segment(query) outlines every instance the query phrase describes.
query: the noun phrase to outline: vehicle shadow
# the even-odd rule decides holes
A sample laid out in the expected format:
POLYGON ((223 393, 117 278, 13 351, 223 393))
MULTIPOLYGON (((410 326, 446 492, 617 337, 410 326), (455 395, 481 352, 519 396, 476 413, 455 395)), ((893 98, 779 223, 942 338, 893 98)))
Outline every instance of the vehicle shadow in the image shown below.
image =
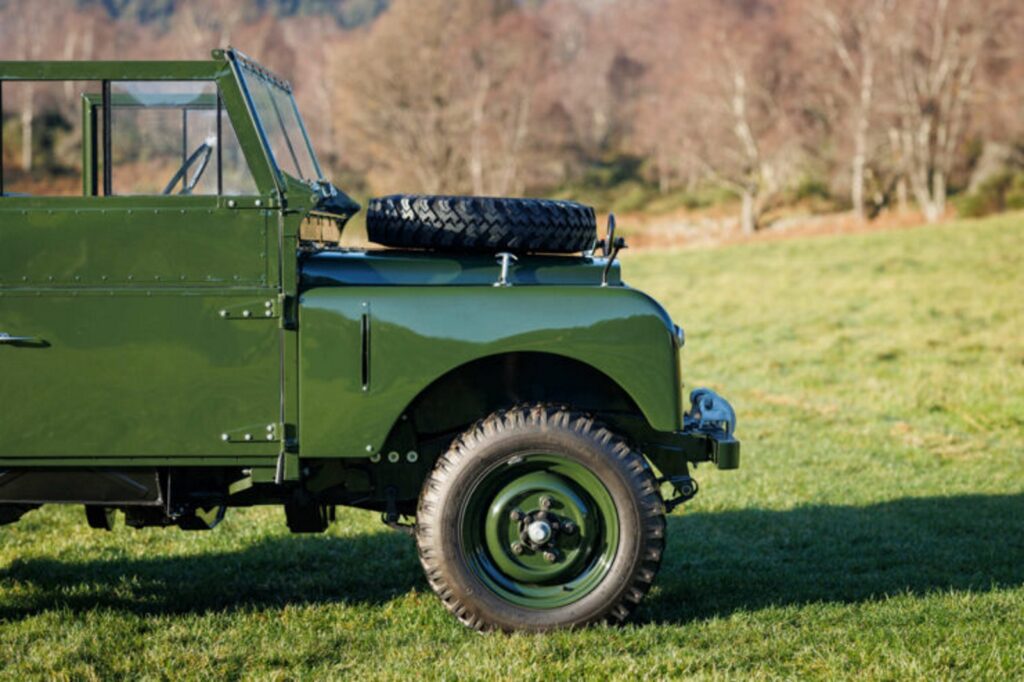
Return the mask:
POLYGON ((866 506, 807 506, 784 511, 749 510, 715 513, 695 513, 669 517, 668 547, 656 586, 638 615, 639 622, 687 622, 769 607, 822 602, 854 603, 900 594, 922 595, 943 590, 982 591, 1024 585, 1024 494, 907 498, 866 506))
MULTIPOLYGON (((0 620, 15 619, 55 609, 77 612, 107 609, 144 615, 198 613, 259 609, 318 603, 338 603, 380 605, 413 589, 429 591, 417 558, 414 543, 410 537, 386 529, 381 532, 348 537, 279 535, 265 538, 241 550, 147 557, 119 557, 68 561, 56 556, 15 561, 0 570, 0 587, 18 586, 0 600, 0 620)), ((118 533, 133 533, 131 529, 117 528, 118 533)), ((173 529, 159 532, 182 532, 173 529)))
MULTIPOLYGON (((655 589, 643 604, 634 623, 683 623, 768 607, 823 602, 855 603, 898 594, 924 594, 951 589, 980 591, 1024 585, 1024 494, 907 498, 863 507, 819 505, 779 511, 753 509, 725 512, 691 512, 669 518, 668 547, 655 589)), ((120 557, 65 561, 58 557, 17 560, 0 569, 0 586, 11 587, 0 603, 0 619, 16 619, 55 609, 77 612, 106 609, 145 614, 203 613, 325 603, 380 605, 412 590, 427 591, 411 539, 398 533, 385 531, 351 537, 313 536, 273 536, 240 550, 145 558, 120 557)))

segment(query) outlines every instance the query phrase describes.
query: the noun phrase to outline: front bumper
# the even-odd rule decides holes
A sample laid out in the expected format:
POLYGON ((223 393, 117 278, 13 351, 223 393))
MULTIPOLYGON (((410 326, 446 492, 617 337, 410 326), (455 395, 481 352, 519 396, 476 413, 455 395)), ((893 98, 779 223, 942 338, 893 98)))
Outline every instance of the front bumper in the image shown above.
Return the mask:
POLYGON ((696 495, 698 490, 697 482, 689 475, 689 464, 711 461, 722 470, 738 469, 740 461, 740 444, 733 434, 736 422, 735 414, 729 402, 708 389, 697 389, 691 393, 691 410, 683 416, 683 429, 675 432, 658 432, 657 437, 645 444, 644 452, 650 462, 662 476, 657 482, 662 486, 662 495, 667 512, 696 495))
POLYGON ((727 470, 738 469, 740 462, 740 443, 733 435, 736 423, 735 413, 728 401, 708 389, 701 388, 690 393, 691 409, 683 417, 683 429, 675 432, 659 432, 657 439, 647 444, 645 452, 653 464, 667 477, 687 474, 687 463, 712 462, 720 469, 727 470))

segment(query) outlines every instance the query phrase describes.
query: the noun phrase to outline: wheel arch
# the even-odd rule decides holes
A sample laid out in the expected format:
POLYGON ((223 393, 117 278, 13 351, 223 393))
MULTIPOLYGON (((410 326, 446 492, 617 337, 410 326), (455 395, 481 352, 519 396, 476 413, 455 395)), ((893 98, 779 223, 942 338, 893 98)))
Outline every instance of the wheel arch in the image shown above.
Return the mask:
POLYGON ((511 351, 475 358, 449 370, 426 386, 409 402, 402 414, 411 420, 418 434, 426 437, 461 431, 479 419, 498 410, 520 404, 548 403, 572 406, 574 410, 595 413, 613 425, 633 430, 640 421, 649 426, 641 408, 626 389, 600 369, 580 359, 559 353, 535 351, 511 351))

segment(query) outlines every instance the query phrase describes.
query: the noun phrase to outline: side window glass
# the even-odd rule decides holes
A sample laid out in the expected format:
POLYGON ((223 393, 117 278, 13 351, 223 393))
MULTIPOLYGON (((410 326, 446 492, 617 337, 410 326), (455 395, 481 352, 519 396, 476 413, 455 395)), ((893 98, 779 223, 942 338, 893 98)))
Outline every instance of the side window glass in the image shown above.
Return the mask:
POLYGON ((0 85, 0 193, 10 196, 26 195, 37 196, 79 196, 83 194, 83 134, 82 95, 88 91, 99 92, 99 82, 79 81, 3 81, 0 85))
POLYGON ((132 82, 112 82, 110 88, 111 112, 111 182, 113 195, 188 195, 255 194, 257 190, 226 112, 219 104, 216 83, 200 81, 136 81, 132 82))

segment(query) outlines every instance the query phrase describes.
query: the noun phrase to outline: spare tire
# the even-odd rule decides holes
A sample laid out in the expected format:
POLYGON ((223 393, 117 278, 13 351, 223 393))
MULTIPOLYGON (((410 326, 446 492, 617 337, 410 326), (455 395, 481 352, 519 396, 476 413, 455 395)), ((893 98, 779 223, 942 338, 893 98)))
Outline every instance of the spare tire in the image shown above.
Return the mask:
POLYGON ((595 213, 591 207, 568 201, 537 199, 457 196, 392 195, 370 200, 367 216, 367 231, 369 240, 386 246, 480 253, 510 252, 575 253, 591 249, 596 241, 595 213))

